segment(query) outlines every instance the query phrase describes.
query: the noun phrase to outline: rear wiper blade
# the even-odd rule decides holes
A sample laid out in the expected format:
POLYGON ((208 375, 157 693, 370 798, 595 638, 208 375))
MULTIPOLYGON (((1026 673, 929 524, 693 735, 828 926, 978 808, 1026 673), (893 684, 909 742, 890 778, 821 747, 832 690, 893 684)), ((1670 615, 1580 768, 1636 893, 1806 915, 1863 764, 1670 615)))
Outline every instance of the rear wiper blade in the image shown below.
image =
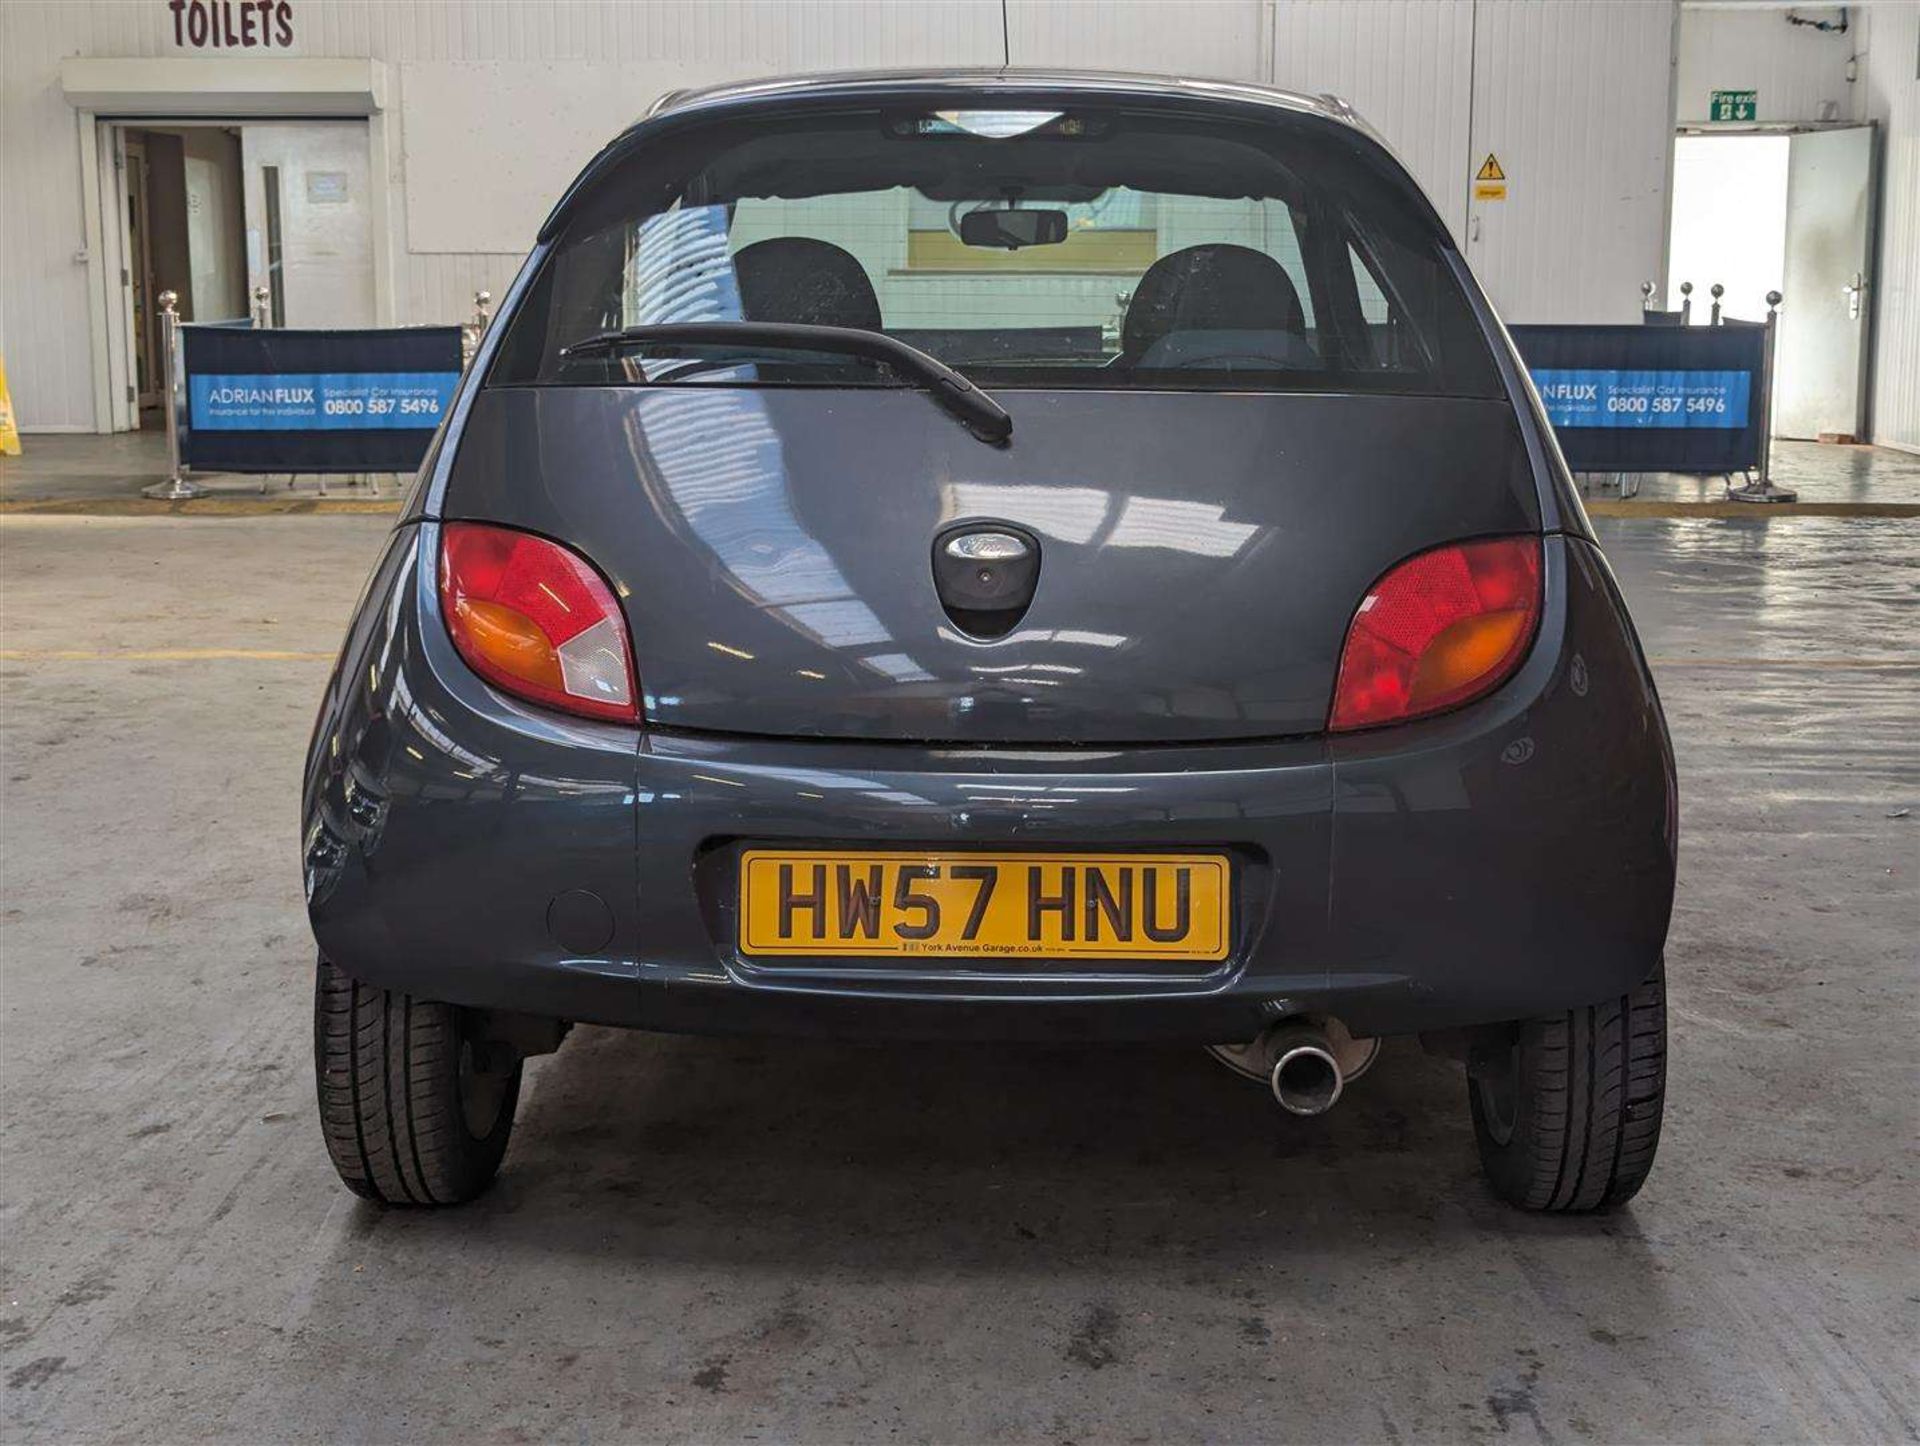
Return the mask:
POLYGON ((904 376, 922 383, 930 397, 960 420, 981 440, 1001 446, 1009 440, 1013 425, 1009 414, 994 400, 959 373, 927 353, 883 333, 864 329, 815 325, 730 321, 640 325, 593 334, 561 349, 561 358, 613 353, 627 348, 673 344, 749 344, 753 346, 848 355, 883 363, 904 376))

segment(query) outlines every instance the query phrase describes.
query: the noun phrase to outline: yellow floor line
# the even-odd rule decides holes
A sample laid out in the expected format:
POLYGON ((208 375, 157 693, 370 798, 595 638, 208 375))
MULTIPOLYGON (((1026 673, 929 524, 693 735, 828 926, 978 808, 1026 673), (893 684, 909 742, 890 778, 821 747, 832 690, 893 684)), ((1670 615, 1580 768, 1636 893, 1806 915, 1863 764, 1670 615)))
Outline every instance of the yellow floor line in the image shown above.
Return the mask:
POLYGON ((0 661, 33 662, 81 661, 88 662, 189 662, 208 661, 331 662, 335 655, 331 653, 295 650, 210 648, 117 649, 113 650, 0 648, 0 661))
POLYGON ((231 517, 292 515, 301 516, 396 514, 400 509, 400 501, 359 497, 321 498, 302 496, 281 498, 212 496, 179 503, 133 497, 54 499, 0 499, 0 514, 15 515, 131 517, 166 516, 202 516, 231 517))

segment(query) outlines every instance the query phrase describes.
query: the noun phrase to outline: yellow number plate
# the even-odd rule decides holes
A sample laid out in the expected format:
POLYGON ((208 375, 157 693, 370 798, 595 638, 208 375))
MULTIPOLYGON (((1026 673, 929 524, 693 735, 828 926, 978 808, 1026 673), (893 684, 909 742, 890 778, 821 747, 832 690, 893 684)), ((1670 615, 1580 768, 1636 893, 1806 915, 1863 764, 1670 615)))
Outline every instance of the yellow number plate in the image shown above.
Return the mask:
POLYGON ((739 948, 747 956, 912 956, 1141 959, 1219 961, 1229 954, 1230 860, 1220 855, 851 852, 838 850, 749 850, 740 858, 739 948))

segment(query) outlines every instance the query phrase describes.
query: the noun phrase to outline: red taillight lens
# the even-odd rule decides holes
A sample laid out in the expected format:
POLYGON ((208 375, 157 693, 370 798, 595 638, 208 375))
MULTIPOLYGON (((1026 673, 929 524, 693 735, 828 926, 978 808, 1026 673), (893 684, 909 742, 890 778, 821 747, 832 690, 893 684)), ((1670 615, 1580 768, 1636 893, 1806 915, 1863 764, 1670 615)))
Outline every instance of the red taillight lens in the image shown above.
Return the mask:
POLYGON ((483 524, 449 523, 443 529, 439 582, 442 608, 451 638, 464 660, 479 674, 506 692, 556 709, 600 719, 636 722, 640 717, 626 626, 611 590, 586 561, 563 546, 529 534, 483 524))
POLYGON ((1443 711, 1491 691, 1514 671, 1527 651, 1537 624, 1540 606, 1540 543, 1536 537, 1515 537, 1448 545, 1413 557, 1395 566, 1373 586, 1357 610, 1346 637, 1329 725, 1334 732, 1371 727, 1443 711))

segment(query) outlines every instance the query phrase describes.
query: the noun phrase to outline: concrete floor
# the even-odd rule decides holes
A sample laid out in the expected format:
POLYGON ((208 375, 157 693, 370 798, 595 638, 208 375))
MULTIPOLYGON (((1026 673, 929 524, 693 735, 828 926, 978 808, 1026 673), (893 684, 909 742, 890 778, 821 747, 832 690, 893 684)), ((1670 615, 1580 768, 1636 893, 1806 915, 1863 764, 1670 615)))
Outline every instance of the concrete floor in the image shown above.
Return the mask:
MULTIPOLYGON (((30 434, 24 437, 21 456, 0 458, 0 502, 66 501, 77 502, 138 497, 143 486, 165 480, 169 473, 164 431, 150 429, 116 434, 30 434)), ((291 479, 284 474, 261 476, 226 473, 195 473, 192 480, 213 496, 317 496, 323 479, 308 476, 291 479)), ((382 473, 356 478, 335 475, 325 479, 328 495, 339 498, 397 498, 412 476, 382 473)))
POLYGON ((0 1006, 0 1435, 7 1441, 706 1439, 1895 1441, 1920 1432, 1920 1193, 1915 1187, 1920 1003, 1920 533, 1911 521, 1608 519, 1604 537, 1653 653, 1681 753, 1685 855, 1669 959, 1674 1029, 1668 1133, 1647 1191, 1615 1217, 1553 1221, 1510 1213, 1480 1187, 1458 1070, 1401 1045, 1324 1120, 1292 1121, 1196 1052, 844 1047, 583 1032, 534 1067, 500 1185, 464 1212, 381 1212, 338 1187, 321 1151, 309 1072, 311 954, 300 904, 295 814, 299 761, 326 666, 386 518, 0 518, 0 1006))

